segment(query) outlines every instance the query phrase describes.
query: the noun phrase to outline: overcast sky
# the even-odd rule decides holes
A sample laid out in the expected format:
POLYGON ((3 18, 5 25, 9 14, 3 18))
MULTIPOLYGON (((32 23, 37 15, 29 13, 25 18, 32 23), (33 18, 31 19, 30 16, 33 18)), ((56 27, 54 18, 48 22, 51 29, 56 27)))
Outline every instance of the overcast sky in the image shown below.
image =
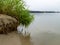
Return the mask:
POLYGON ((25 0, 27 7, 28 5, 29 10, 33 10, 46 11, 60 11, 60 0, 25 0))

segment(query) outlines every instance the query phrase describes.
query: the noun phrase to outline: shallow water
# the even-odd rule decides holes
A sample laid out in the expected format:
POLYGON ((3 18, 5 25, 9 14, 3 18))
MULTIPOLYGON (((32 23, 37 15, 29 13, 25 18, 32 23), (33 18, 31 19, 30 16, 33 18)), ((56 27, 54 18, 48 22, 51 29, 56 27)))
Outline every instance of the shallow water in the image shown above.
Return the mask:
POLYGON ((34 20, 30 25, 27 30, 31 35, 30 36, 32 37, 24 37, 23 35, 19 35, 16 33, 15 32, 7 35, 0 35, 0 45, 60 45, 60 13, 34 13, 35 20, 34 18, 34 20))

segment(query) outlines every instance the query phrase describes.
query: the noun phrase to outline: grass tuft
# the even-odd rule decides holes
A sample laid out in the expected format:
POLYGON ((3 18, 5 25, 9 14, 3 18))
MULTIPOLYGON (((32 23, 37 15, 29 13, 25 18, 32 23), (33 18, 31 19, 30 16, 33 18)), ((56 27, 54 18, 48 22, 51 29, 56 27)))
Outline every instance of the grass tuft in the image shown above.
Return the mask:
POLYGON ((33 19, 33 16, 29 13, 28 9, 24 8, 26 7, 23 0, 0 0, 0 14, 6 14, 16 18, 19 22, 19 23, 24 25, 27 26, 30 24, 33 19))

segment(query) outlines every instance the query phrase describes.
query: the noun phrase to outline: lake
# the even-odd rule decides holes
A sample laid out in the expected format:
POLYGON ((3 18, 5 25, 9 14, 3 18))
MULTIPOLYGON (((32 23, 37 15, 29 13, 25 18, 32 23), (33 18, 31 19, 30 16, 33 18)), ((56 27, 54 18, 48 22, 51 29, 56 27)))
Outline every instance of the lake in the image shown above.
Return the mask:
POLYGON ((29 28, 29 32, 31 32, 32 41, 34 45, 60 45, 60 13, 36 13, 34 14, 35 18, 35 21, 34 19, 33 24, 32 22, 29 28))

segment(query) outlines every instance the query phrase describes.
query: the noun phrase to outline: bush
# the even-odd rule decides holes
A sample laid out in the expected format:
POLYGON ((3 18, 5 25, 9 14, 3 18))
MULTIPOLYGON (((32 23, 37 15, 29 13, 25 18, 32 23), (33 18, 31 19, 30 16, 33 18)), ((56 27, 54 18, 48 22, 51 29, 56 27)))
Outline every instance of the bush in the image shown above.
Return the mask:
POLYGON ((24 25, 27 26, 30 24, 33 18, 33 17, 29 12, 27 8, 25 8, 25 5, 23 0, 0 0, 0 14, 6 14, 11 16, 15 18, 19 21, 19 23, 24 25))

